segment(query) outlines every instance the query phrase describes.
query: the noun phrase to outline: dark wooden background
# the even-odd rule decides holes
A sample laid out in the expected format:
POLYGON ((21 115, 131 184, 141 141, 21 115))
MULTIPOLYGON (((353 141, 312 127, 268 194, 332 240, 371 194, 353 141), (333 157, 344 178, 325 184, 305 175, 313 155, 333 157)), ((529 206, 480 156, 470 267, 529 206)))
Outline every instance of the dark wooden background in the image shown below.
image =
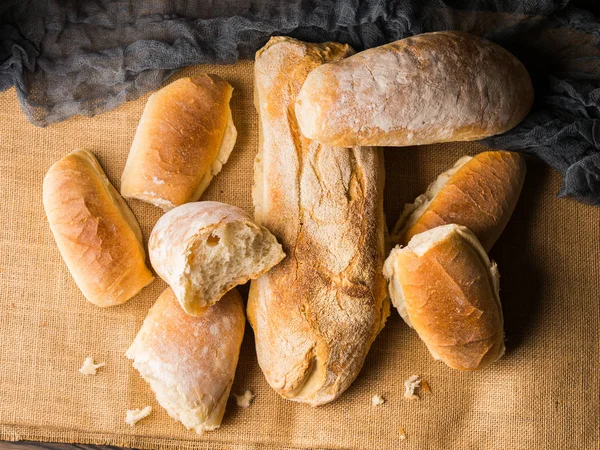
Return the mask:
POLYGON ((0 449, 5 450, 120 450, 122 447, 88 445, 53 443, 45 443, 26 441, 20 442, 0 442, 0 449))

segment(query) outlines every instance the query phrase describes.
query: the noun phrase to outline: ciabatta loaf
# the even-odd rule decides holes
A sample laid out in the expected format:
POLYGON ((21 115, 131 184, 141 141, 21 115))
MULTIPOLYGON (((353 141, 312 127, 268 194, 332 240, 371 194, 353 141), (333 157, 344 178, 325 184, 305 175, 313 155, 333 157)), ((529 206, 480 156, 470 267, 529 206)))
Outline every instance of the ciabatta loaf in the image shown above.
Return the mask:
POLYGON ((302 133, 307 137, 328 145, 409 146, 443 142, 476 140, 507 131, 519 123, 528 114, 533 102, 533 88, 527 70, 514 56, 501 47, 480 37, 457 31, 444 31, 418 35, 364 51, 349 58, 322 65, 309 74, 298 96, 295 109, 302 133))

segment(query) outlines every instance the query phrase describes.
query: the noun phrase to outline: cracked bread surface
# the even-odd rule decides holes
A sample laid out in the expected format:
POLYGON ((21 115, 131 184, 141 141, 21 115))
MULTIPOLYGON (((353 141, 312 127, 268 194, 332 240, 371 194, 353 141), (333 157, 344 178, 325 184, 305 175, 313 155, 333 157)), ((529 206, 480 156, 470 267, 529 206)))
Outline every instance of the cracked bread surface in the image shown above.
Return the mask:
POLYGON ((260 120, 260 146, 255 165, 255 183, 253 193, 256 221, 270 230, 278 238, 287 256, 281 263, 252 283, 248 303, 248 318, 254 330, 259 364, 270 385, 283 397, 315 406, 334 400, 350 385, 360 371, 367 353, 389 314, 389 305, 382 269, 384 259, 383 156, 381 149, 326 147, 303 137, 298 128, 293 107, 297 95, 308 73, 319 65, 348 56, 353 52, 348 46, 335 43, 309 44, 286 37, 274 37, 257 53, 255 69, 255 100, 260 120))

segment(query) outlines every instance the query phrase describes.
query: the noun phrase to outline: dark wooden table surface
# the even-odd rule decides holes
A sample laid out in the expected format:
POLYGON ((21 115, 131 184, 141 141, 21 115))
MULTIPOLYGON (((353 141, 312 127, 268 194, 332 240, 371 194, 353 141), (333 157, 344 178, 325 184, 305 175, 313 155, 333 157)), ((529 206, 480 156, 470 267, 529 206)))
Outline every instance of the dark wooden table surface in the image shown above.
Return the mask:
POLYGON ((122 447, 87 445, 51 443, 45 443, 25 441, 19 442, 4 442, 0 441, 0 449, 5 450, 122 450, 122 447))

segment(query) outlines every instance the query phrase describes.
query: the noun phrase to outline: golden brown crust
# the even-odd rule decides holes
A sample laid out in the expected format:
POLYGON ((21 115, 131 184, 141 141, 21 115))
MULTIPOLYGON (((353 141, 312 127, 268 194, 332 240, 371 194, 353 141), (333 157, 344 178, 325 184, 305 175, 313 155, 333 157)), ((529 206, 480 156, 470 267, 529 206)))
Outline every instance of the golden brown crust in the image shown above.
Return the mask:
MULTIPOLYGON (((135 198, 152 203, 165 209, 198 199, 202 192, 198 189, 203 185, 203 191, 208 184, 204 178, 211 175, 211 169, 217 160, 219 170, 218 158, 231 115, 229 104, 233 89, 230 84, 215 75, 204 74, 199 76, 178 79, 155 93, 149 98, 139 123, 122 178, 121 194, 125 197, 135 198)), ((228 148, 222 164, 226 161, 232 148, 228 148)), ((233 142, 226 144, 232 147, 236 136, 233 142)))
POLYGON ((498 275, 495 264, 490 262, 476 238, 467 228, 450 224, 429 231, 415 237, 407 247, 394 249, 386 262, 385 273, 391 283, 393 300, 403 316, 408 316, 409 323, 417 332, 433 355, 451 367, 462 370, 472 370, 481 369, 499 358, 504 353, 503 334, 503 318, 497 290, 498 275), (439 232, 442 238, 432 237, 439 232))
POLYGON ((107 179, 93 155, 86 150, 78 150, 68 155, 50 168, 44 179, 43 194, 44 207, 52 231, 62 256, 82 293, 92 303, 101 307, 117 305, 125 302, 153 280, 153 276, 146 266, 141 232, 133 214, 107 179))
POLYGON ((360 145, 403 146, 475 140, 504 132, 515 126, 529 113, 533 100, 533 90, 530 78, 524 66, 511 54, 499 46, 479 37, 456 31, 445 31, 419 35, 367 50, 349 58, 319 67, 309 75, 298 98, 295 111, 303 134, 324 144, 344 146, 360 145))
POLYGON ((172 290, 168 287, 159 297, 149 312, 139 332, 126 355, 155 392, 158 401, 174 419, 181 421, 186 427, 199 433, 219 427, 234 377, 245 326, 245 320, 242 300, 236 289, 229 291, 222 300, 198 317, 188 315, 181 308, 172 290))
POLYGON ((524 182, 526 171, 525 158, 516 153, 503 151, 491 151, 478 154, 462 166, 446 183, 433 199, 427 208, 413 225, 403 230, 404 225, 401 220, 393 231, 399 234, 391 236, 394 242, 405 245, 417 234, 441 225, 453 223, 466 226, 476 235, 485 249, 489 251, 503 231, 515 208, 524 182))
POLYGON ((257 55, 255 69, 256 102, 260 120, 261 144, 255 165, 254 203, 256 220, 275 234, 288 256, 269 272, 252 282, 248 305, 249 320, 254 329, 259 363, 270 385, 283 396, 292 400, 318 405, 334 400, 349 386, 359 372, 371 344, 383 326, 389 313, 385 282, 381 273, 384 256, 382 191, 384 179, 381 149, 349 149, 324 147, 301 136, 296 123, 293 107, 296 96, 308 73, 320 64, 346 57, 351 51, 348 46, 334 43, 308 44, 290 38, 275 37, 257 55))

